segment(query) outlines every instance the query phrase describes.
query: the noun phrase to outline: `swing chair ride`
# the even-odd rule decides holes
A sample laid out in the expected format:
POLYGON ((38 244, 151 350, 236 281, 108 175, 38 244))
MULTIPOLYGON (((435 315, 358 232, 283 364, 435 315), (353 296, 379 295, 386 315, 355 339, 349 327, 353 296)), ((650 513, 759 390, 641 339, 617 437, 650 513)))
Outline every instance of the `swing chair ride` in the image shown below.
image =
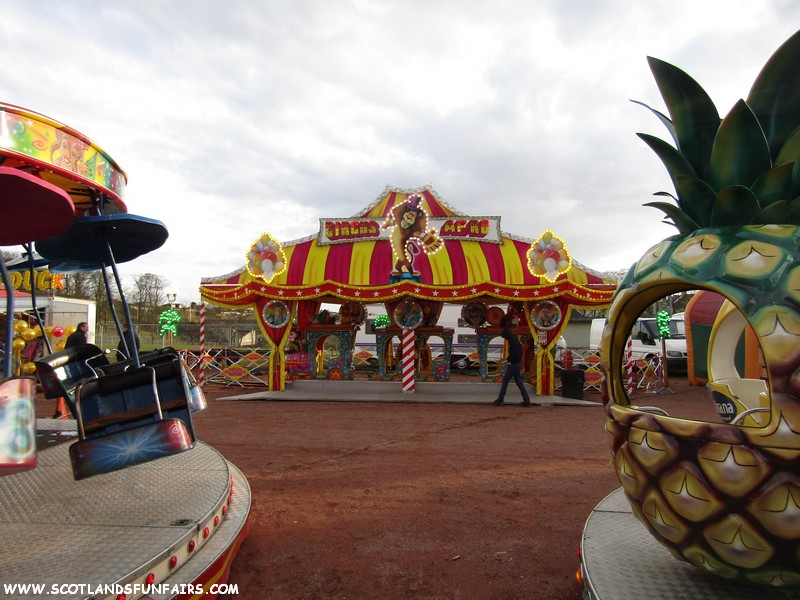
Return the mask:
MULTIPOLYGON (((49 579, 68 581, 85 571, 85 581, 102 589, 172 581, 201 591, 204 579, 219 576, 217 559, 222 555, 233 557, 246 534, 250 494, 243 476, 212 449, 197 442, 191 415, 205 408, 205 398, 174 348, 141 353, 132 337, 124 336, 121 321, 114 307, 111 279, 115 283, 126 326, 132 330, 130 310, 122 288, 118 266, 161 247, 169 236, 163 222, 129 213, 121 198, 127 177, 115 162, 84 136, 46 117, 12 105, 0 104, 0 165, 0 246, 22 245, 26 254, 10 268, 31 270, 45 264, 60 271, 95 270, 102 272, 111 312, 127 354, 111 364, 102 349, 89 343, 53 352, 45 335, 48 354, 33 362, 45 399, 63 398, 76 421, 39 422, 41 427, 66 423, 61 439, 74 439, 65 453, 65 444, 55 444, 37 452, 37 425, 34 408, 36 381, 27 371, 15 376, 12 366, 21 324, 15 321, 14 296, 6 263, 0 260, 0 273, 6 290, 5 351, 0 389, 0 476, 0 505, 21 503, 18 489, 31 485, 45 496, 57 493, 53 485, 64 486, 57 494, 91 506, 92 497, 109 497, 147 481, 150 500, 182 507, 185 517, 168 524, 172 532, 162 539, 154 532, 152 553, 145 542, 126 549, 124 560, 113 560, 119 552, 102 544, 114 542, 90 527, 80 535, 97 534, 97 564, 77 558, 59 568, 42 570, 36 561, 15 562, 12 552, 0 561, 0 580, 13 583, 49 579), (177 468, 213 497, 211 504, 184 497, 173 481, 177 468), (231 521, 234 481, 238 481, 242 500, 231 521), (200 559, 199 546, 207 544, 215 553, 212 560, 200 559), (226 516, 226 533, 210 544, 211 532, 219 530, 226 516), (27 219, 17 217, 24 209, 27 219), (68 460, 72 473, 64 469, 68 460)), ((102 501, 86 522, 111 522, 129 532, 138 530, 132 497, 104 512, 102 501)), ((30 539, 33 549, 44 525, 25 513, 20 520, 0 527, 0 533, 9 547, 19 547, 18 534, 30 539)), ((75 519, 74 508, 58 505, 60 513, 46 517, 75 519)), ((34 317, 44 331, 33 293, 34 317)))

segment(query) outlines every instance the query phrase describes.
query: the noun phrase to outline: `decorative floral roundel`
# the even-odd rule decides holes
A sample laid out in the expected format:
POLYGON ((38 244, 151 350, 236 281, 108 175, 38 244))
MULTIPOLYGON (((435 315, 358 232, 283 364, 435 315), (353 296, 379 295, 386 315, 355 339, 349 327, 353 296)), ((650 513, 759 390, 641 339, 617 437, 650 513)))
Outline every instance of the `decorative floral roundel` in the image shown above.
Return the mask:
POLYGON ((542 330, 551 330, 558 326, 561 320, 562 315, 561 310, 557 304, 551 301, 546 300, 537 303, 531 310, 531 320, 537 329, 542 330))
POLYGON ((461 311, 461 317, 469 327, 480 327, 486 320, 487 307, 483 302, 473 301, 465 304, 461 311))
POLYGON ((281 300, 270 300, 264 307, 262 313, 263 320, 268 327, 278 329, 287 325, 289 321, 291 312, 287 303, 281 300))
POLYGON ((415 301, 405 300, 397 305, 393 314, 395 323, 400 327, 406 329, 414 329, 419 326, 422 321, 423 315, 423 311, 421 305, 415 301))

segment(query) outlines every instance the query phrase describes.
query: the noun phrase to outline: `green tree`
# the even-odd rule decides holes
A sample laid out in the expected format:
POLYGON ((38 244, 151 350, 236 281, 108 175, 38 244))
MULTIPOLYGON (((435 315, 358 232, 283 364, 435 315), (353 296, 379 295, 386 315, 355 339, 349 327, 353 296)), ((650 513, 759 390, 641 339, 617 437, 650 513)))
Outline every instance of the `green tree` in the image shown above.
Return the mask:
POLYGON ((166 301, 164 292, 169 283, 163 276, 150 273, 134 275, 133 283, 130 288, 126 290, 127 299, 131 306, 133 319, 139 323, 150 322, 157 323, 159 314, 160 308, 166 301))
POLYGON ((59 295, 72 298, 95 299, 96 280, 100 279, 100 287, 104 290, 102 282, 102 277, 99 271, 82 271, 67 274, 64 280, 64 289, 59 292, 59 295))

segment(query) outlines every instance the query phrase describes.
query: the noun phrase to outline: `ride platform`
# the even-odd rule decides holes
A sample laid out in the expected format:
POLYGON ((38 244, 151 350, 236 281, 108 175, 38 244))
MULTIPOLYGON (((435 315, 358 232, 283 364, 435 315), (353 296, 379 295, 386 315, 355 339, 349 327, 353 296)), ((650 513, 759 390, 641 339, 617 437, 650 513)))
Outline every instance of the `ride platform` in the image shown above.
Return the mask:
POLYGON ((249 485, 240 471, 213 448, 199 441, 188 451, 76 482, 70 469, 69 444, 77 439, 75 420, 38 419, 37 424, 38 465, 35 469, 0 478, 0 544, 5 549, 0 557, 0 586, 3 598, 18 600, 48 596, 65 599, 210 598, 213 584, 226 584, 231 564, 247 534, 251 500, 249 485), (47 591, 22 590, 18 584, 39 584, 47 591), (146 584, 154 586, 143 596, 146 584), (125 593, 126 584, 132 592, 125 593))
POLYGON ((751 587, 717 577, 704 570, 677 559, 647 531, 643 524, 636 519, 620 487, 597 505, 586 522, 581 542, 581 573, 583 581, 583 598, 587 600, 618 600, 638 598, 656 598, 690 600, 776 600, 800 598, 800 590, 751 587))
MULTIPOLYGON (((298 380, 287 383, 284 391, 245 391, 241 393, 233 393, 218 399, 223 400, 270 400, 275 401, 376 402, 439 403, 489 404, 498 397, 501 384, 496 382, 416 382, 413 393, 403 392, 400 381, 361 381, 298 380)), ((587 400, 551 395, 537 395, 534 387, 529 384, 525 384, 533 405, 577 406, 598 407, 602 406, 599 400, 587 400)), ((519 391, 513 380, 509 385, 505 402, 513 406, 522 399, 519 391)))

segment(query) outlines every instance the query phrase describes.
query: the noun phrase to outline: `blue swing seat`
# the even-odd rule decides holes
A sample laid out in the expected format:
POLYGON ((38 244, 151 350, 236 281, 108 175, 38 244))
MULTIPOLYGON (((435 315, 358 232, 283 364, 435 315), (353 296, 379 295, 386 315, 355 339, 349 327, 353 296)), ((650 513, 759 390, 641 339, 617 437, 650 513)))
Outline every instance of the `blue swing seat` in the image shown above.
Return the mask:
POLYGON ((68 348, 43 357, 34 361, 38 378, 41 384, 44 397, 50 399, 64 397, 73 415, 75 414, 75 397, 78 386, 82 383, 98 377, 98 370, 109 364, 108 359, 100 348, 92 344, 84 345, 68 348))
MULTIPOLYGON (((190 413, 199 412, 207 407, 207 402, 201 387, 197 383, 186 364, 181 360, 176 350, 170 347, 159 349, 138 354, 140 365, 157 368, 157 386, 163 402, 164 394, 168 388, 174 396, 181 388, 177 380, 178 373, 185 380, 183 388, 188 404, 190 413), (169 368, 160 365, 169 364, 169 368)), ((128 370, 134 366, 134 362, 131 358, 126 360, 111 363, 97 370, 103 375, 109 375, 128 370)))
POLYGON ((79 440, 69 446, 74 478, 78 480, 94 475, 109 472, 187 450, 194 446, 194 434, 180 362, 176 360, 149 366, 144 366, 86 381, 78 386, 75 403, 79 440))
MULTIPOLYGON (((152 366, 161 362, 167 362, 177 358, 178 354, 174 348, 169 347, 146 352, 138 353, 138 361, 141 366, 152 366)), ((113 363, 109 363, 97 370, 103 375, 111 375, 126 371, 136 366, 136 361, 132 358, 125 358, 127 359, 117 361, 113 363)))

